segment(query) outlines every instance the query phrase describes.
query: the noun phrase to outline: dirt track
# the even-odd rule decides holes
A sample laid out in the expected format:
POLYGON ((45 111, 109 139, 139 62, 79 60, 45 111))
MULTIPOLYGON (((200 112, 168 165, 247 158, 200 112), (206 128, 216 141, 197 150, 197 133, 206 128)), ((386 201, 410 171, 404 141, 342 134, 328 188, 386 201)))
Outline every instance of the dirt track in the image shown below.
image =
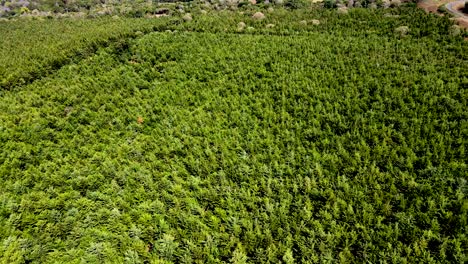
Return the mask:
POLYGON ((436 0, 424 0, 418 3, 418 7, 423 8, 426 12, 430 13, 434 13, 439 15, 443 15, 442 13, 438 12, 438 8, 443 5, 445 5, 447 10, 456 17, 452 19, 460 26, 468 29, 468 16, 457 10, 464 4, 465 1, 441 0, 440 1, 436 0))
POLYGON ((465 1, 463 0, 462 1, 458 1, 447 3, 445 6, 448 11, 449 12, 455 16, 454 20, 456 21, 459 26, 460 24, 460 26, 468 29, 468 16, 467 14, 460 11, 463 7, 465 5, 465 1))
POLYGON ((466 18, 468 18, 468 15, 460 11, 464 6, 466 1, 462 0, 461 1, 457 1, 448 3, 445 5, 448 11, 453 14, 459 16, 466 18))

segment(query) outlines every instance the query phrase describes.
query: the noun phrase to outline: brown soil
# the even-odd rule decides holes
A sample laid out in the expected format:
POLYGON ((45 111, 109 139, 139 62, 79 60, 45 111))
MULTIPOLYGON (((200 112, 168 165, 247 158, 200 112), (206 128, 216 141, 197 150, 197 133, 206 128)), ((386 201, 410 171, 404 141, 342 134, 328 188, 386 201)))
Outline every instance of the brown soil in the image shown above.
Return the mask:
POLYGON ((434 3, 430 3, 429 1, 425 1, 423 2, 419 2, 417 5, 418 7, 423 9, 424 10, 428 13, 437 13, 438 5, 434 3))
MULTIPOLYGON (((454 1, 455 0, 421 0, 417 5, 428 13, 432 13, 437 14, 442 16, 445 15, 439 12, 438 11, 439 6, 441 6, 454 1)), ((458 24, 461 27, 468 29, 468 18, 458 17, 454 18, 453 19, 457 25, 458 24)))
POLYGON ((444 15, 437 11, 439 6, 444 5, 448 3, 454 1, 452 0, 422 0, 424 1, 420 1, 417 5, 424 10, 429 13, 433 13, 441 15, 444 15))
POLYGON ((456 23, 457 24, 461 27, 466 28, 468 29, 468 20, 467 18, 457 17, 459 18, 455 18, 454 20, 456 23))

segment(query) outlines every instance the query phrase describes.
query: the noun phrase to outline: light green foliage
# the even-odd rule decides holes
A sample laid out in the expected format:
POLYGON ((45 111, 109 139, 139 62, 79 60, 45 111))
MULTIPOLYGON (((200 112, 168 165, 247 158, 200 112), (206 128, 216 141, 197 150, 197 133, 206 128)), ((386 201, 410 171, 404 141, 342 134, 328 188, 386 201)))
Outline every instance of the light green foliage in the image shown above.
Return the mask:
POLYGON ((466 152, 468 133, 467 58, 468 48, 461 38, 448 35, 449 24, 445 18, 427 17, 411 9, 401 11, 402 21, 384 17, 381 11, 351 10, 347 17, 326 10, 320 17, 313 11, 281 11, 260 22, 247 21, 244 15, 236 14, 200 18, 195 13, 193 21, 169 25, 161 32, 153 32, 129 41, 124 47, 112 45, 81 61, 65 66, 50 76, 13 90, 0 92, 0 239, 0 259, 10 262, 57 263, 222 263, 351 263, 431 263, 440 262, 463 263, 467 258, 468 199, 466 152), (404 39, 396 36, 393 29, 406 24, 412 29, 404 39), (235 33, 240 21, 258 29, 248 34, 235 33), (321 26, 300 26, 300 20, 320 18, 321 26), (279 26, 268 30, 257 23, 272 23, 279 26))

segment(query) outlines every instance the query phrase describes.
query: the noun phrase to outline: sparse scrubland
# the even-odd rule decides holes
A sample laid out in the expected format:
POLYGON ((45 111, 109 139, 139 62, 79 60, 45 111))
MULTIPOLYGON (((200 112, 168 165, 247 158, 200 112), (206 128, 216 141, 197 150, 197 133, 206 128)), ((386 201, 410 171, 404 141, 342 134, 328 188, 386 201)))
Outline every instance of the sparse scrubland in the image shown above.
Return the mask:
POLYGON ((0 93, 0 259, 2 263, 403 263, 465 263, 468 257, 468 181, 467 154, 468 132, 468 49, 465 32, 450 34, 452 23, 448 18, 432 16, 414 8, 329 10, 318 7, 289 9, 247 6, 240 10, 208 11, 195 7, 183 14, 150 20, 113 19, 1 22, 0 78, 4 86, 0 93), (251 17, 257 12, 263 12, 264 18, 251 17), (183 18, 190 11, 191 19, 183 18))

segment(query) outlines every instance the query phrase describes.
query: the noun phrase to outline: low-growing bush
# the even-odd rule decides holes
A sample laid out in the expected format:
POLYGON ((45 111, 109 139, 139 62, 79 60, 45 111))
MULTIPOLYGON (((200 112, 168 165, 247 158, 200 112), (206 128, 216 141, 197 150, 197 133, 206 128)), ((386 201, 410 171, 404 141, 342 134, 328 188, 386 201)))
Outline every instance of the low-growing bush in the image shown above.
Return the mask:
POLYGON ((284 4, 285 7, 291 9, 298 9, 306 7, 307 3, 306 0, 286 0, 284 4))

